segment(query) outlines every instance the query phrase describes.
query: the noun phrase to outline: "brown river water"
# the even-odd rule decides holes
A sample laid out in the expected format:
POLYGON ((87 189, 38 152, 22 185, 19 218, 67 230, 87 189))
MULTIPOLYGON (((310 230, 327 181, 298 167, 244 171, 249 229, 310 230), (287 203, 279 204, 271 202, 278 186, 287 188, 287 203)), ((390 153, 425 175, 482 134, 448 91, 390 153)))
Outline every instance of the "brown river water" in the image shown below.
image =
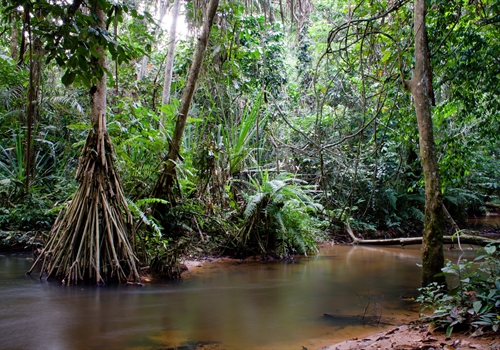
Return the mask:
MULTIPOLYGON (((317 349, 332 343, 377 332, 394 324, 414 319, 418 314, 418 305, 400 296, 416 296, 419 279, 420 246, 393 247, 326 246, 315 256, 302 259, 294 263, 209 263, 181 281, 149 284, 144 287, 128 286, 90 286, 66 287, 54 282, 47 282, 23 275, 30 268, 31 259, 25 255, 0 254, 0 349, 163 349, 167 348, 192 349, 195 344, 204 343, 215 344, 216 349, 299 349, 317 349), (362 320, 363 313, 366 319, 379 319, 381 324, 368 324, 362 320), (325 312, 334 317, 324 317, 325 312)), ((456 261, 461 251, 447 251, 448 258, 456 261)), ((475 249, 465 253, 472 257, 475 249)))

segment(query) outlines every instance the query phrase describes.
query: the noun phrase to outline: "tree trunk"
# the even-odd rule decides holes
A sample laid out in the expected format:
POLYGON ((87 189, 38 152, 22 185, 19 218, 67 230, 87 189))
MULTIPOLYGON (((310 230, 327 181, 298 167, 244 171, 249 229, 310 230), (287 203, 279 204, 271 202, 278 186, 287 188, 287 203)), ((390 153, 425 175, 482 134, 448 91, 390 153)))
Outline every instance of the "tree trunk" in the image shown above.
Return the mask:
POLYGON ((10 49, 10 53, 11 57, 15 60, 17 60, 19 55, 18 48, 19 43, 18 42, 19 34, 18 21, 16 12, 11 13, 11 36, 10 49))
MULTIPOLYGON (((153 190, 152 196, 156 198, 166 198, 171 204, 175 203, 173 192, 173 187, 176 175, 175 166, 175 162, 180 158, 180 150, 183 132, 185 127, 192 98, 201 67, 209 36, 212 25, 218 5, 218 0, 210 0, 207 10, 206 17, 203 26, 202 32, 198 39, 198 43, 194 55, 193 60, 187 82, 183 92, 173 136, 170 142, 169 151, 166 158, 164 167, 153 190)), ((159 205, 155 208, 155 216, 161 210, 163 206, 159 205)))
MULTIPOLYGON (((158 11, 158 18, 157 22, 159 25, 159 27, 161 27, 164 16, 166 12, 168 6, 169 0, 163 0, 165 1, 160 1, 159 7, 157 11, 158 11)), ((144 76, 146 75, 148 62, 148 56, 143 56, 142 60, 141 61, 141 67, 137 75, 137 80, 139 81, 143 80, 144 76)), ((157 39, 159 31, 160 31, 158 27, 155 31, 155 35, 154 36, 155 40, 157 39)))
MULTIPOLYGON (((46 272, 48 278, 53 277, 67 284, 75 284, 82 281, 95 283, 136 281, 140 279, 136 265, 137 259, 134 254, 129 238, 133 238, 133 226, 132 217, 122 190, 120 180, 114 168, 114 152, 109 135, 106 130, 106 51, 98 44, 95 48, 101 58, 93 61, 94 67, 101 68, 93 70, 103 72, 102 77, 95 76, 95 85, 91 88, 92 110, 91 120, 93 127, 89 132, 82 154, 76 174, 79 187, 73 199, 59 215, 53 226, 50 240, 27 274, 31 273, 38 261, 43 260, 40 277, 46 272)), ((105 14, 95 2, 93 12, 97 19, 97 26, 105 31, 105 14)))
MULTIPOLYGON (((92 107, 91 114, 91 122, 97 130, 97 133, 102 133, 106 132, 106 100, 107 96, 106 75, 103 71, 102 77, 98 78, 94 86, 91 90, 92 107), (98 122, 102 119, 103 123, 98 122)), ((98 46, 96 50, 101 57, 95 63, 97 66, 102 67, 105 71, 107 64, 106 54, 102 46, 98 46)), ((96 15, 99 19, 99 27, 105 29, 105 13, 99 8, 95 8, 96 15)))
POLYGON ((419 134, 420 159, 424 173, 426 205, 425 203, 424 228, 422 246, 422 287, 432 282, 446 284, 443 276, 438 277, 434 276, 439 273, 444 265, 443 244, 444 216, 437 159, 433 134, 433 127, 430 106, 432 90, 430 86, 430 59, 425 21, 426 9, 425 0, 415 0, 414 8, 415 67, 411 81, 404 83, 412 95, 416 112, 419 134))
MULTIPOLYGON (((180 0, 174 0, 172 11, 171 26, 169 34, 169 39, 168 52, 166 64, 165 69, 164 84, 162 98, 162 104, 164 105, 170 103, 170 96, 172 77, 174 61, 174 57, 176 40, 176 33, 177 21, 179 14, 180 0)), ((164 117, 162 116, 159 121, 161 130, 164 128, 164 117)))
POLYGON ((137 81, 142 81, 144 78, 147 68, 148 58, 147 56, 143 56, 143 57, 141 60, 141 65, 139 71, 137 75, 137 81))
MULTIPOLYGON (((35 159, 34 152, 33 131, 37 123, 38 105, 38 99, 40 88, 40 79, 42 67, 42 57, 43 53, 41 40, 38 35, 34 35, 32 30, 31 23, 28 18, 28 24, 27 22, 30 46, 29 51, 30 67, 28 93, 26 120, 26 145, 24 154, 25 168, 25 182, 24 190, 26 194, 30 192, 31 179, 34 174, 33 164, 35 159)), ((37 10, 36 16, 41 16, 40 10, 37 10)), ((28 11, 29 7, 26 7, 26 11, 28 11)))

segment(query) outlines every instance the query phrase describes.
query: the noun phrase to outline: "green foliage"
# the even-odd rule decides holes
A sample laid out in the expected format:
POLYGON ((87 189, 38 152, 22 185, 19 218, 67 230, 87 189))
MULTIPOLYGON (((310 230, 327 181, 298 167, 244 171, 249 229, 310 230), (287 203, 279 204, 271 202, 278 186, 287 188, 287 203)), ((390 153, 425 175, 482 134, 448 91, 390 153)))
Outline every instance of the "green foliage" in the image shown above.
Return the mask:
MULTIPOLYGON (((178 205, 166 214, 162 227, 147 216, 152 199, 148 199, 168 146, 168 137, 176 121, 178 102, 174 97, 169 105, 159 106, 165 59, 165 37, 146 12, 142 15, 131 3, 98 2, 107 13, 107 29, 98 29, 93 11, 72 11, 71 5, 44 1, 24 5, 30 10, 32 35, 41 38, 47 54, 38 106, 32 190, 29 198, 24 198, 25 162, 25 105, 29 75, 26 66, 8 57, 12 11, 18 16, 20 1, 4 2, 0 58, 0 220, 2 227, 31 229, 39 223, 46 227, 54 214, 49 209, 67 197, 75 185, 71 175, 88 128, 88 88, 101 74, 108 74, 108 131, 112 137, 126 196, 137 205, 136 218, 142 224, 139 241, 145 242, 145 261, 162 260, 176 245, 177 239, 205 251, 221 251, 236 243, 230 240, 237 232, 239 249, 273 252, 281 256, 308 251, 323 234, 316 218, 322 211, 314 207, 310 188, 315 188, 314 198, 324 206, 334 227, 348 221, 352 228, 382 235, 420 233, 425 203, 416 122, 411 102, 401 82, 411 78, 413 42, 411 5, 384 14, 395 2, 359 3, 317 0, 312 8, 297 9, 293 21, 285 5, 282 19, 278 3, 271 3, 265 16, 257 3, 220 2, 217 26, 213 26, 202 70, 184 134, 181 161, 176 164, 178 205), (117 62, 117 70, 95 71, 97 45, 105 48, 109 59, 117 62), (139 59, 144 54, 149 61, 143 76, 138 80, 139 59), (263 169, 273 172, 289 172, 294 177, 270 177, 263 169), (165 118, 165 130, 158 130, 160 114, 165 118), (332 31, 347 21, 351 26, 332 31), (313 234, 305 229, 309 227, 318 229, 313 234), (248 183, 249 175, 260 173, 248 183), (113 30, 118 23, 118 36, 113 30)), ((456 221, 480 210, 484 201, 496 202, 500 198, 499 127, 498 23, 494 23, 498 7, 490 1, 482 5, 430 0, 427 16, 436 104, 432 112, 445 204, 456 221)), ((196 42, 189 32, 176 46, 172 96, 178 98, 185 83, 196 42)), ((200 27, 204 8, 197 2, 188 2, 186 13, 191 30, 200 27)), ((92 7, 95 2, 81 4, 92 7)))
MULTIPOLYGON (((44 19, 34 24, 42 34, 48 34, 45 38, 45 44, 44 49, 48 52, 47 61, 55 60, 59 66, 67 69, 62 77, 63 84, 67 86, 73 83, 76 78, 87 87, 93 86, 105 73, 102 67, 93 63, 97 59, 102 58, 97 49, 98 45, 106 49, 118 63, 127 62, 144 53, 143 48, 138 46, 132 47, 125 44, 107 29, 98 28, 96 15, 90 11, 90 15, 80 11, 75 11, 72 16, 68 16, 64 8, 58 5, 52 6, 47 5, 46 9, 54 17, 62 18, 61 25, 54 28, 54 22, 50 22, 44 19)), ((128 5, 108 2, 99 2, 99 6, 107 13, 108 24, 116 18, 118 22, 123 22, 123 13, 128 13, 142 20, 145 15, 140 15, 134 7, 130 8, 128 5)))
POLYGON ((224 143, 226 147, 226 151, 229 165, 229 173, 232 177, 244 169, 245 162, 254 150, 252 143, 256 134, 259 130, 259 126, 265 125, 267 119, 267 115, 261 116, 262 94, 259 94, 251 108, 244 111, 239 124, 239 127, 225 128, 222 130, 224 143))
POLYGON ((20 118, 24 113, 25 86, 27 85, 28 75, 26 70, 16 66, 14 60, 4 55, 0 55, 0 137, 2 140, 1 144, 12 137, 12 128, 18 124, 20 118))
POLYGON ((0 203, 0 227, 6 228, 27 230, 36 229, 48 229, 57 214, 48 210, 56 203, 67 198, 68 194, 72 192, 75 185, 71 176, 71 171, 67 168, 75 161, 70 158, 56 156, 62 151, 63 145, 59 142, 54 142, 50 140, 53 136, 51 127, 40 131, 34 141, 37 147, 33 156, 34 164, 33 175, 29 191, 25 188, 26 166, 24 159, 23 146, 26 137, 18 126, 11 130, 12 136, 6 143, 0 143, 0 203))
POLYGON ((137 244, 137 252, 138 256, 143 263, 149 266, 148 271, 152 274, 163 278, 174 279, 180 278, 180 270, 178 258, 183 251, 179 242, 170 242, 168 237, 164 233, 161 227, 149 213, 151 212, 149 208, 152 204, 159 203, 168 204, 165 200, 154 198, 146 198, 135 202, 129 200, 128 205, 138 224, 136 228, 137 244))
POLYGON ((268 173, 263 172, 260 181, 252 179, 253 194, 246 196, 246 204, 243 214, 243 223, 236 237, 238 245, 247 249, 256 249, 260 253, 269 254, 273 253, 283 258, 296 254, 305 254, 316 251, 316 243, 324 236, 321 230, 323 223, 315 216, 322 210, 322 206, 317 203, 307 194, 308 188, 295 179, 285 175, 279 176, 275 179, 271 179, 268 173))
POLYGON ((106 73, 103 68, 95 64, 96 60, 102 57, 96 48, 103 47, 105 51, 110 53, 112 59, 119 63, 128 62, 142 54, 150 48, 151 37, 147 37, 143 30, 143 45, 128 45, 109 30, 111 23, 122 23, 126 14, 140 21, 146 20, 153 22, 151 15, 146 11, 141 15, 132 3, 102 1, 86 3, 88 11, 83 11, 75 5, 82 5, 75 2, 71 5, 41 1, 27 6, 22 2, 14 0, 5 2, 5 13, 15 13, 20 6, 31 13, 30 24, 34 33, 40 37, 44 45, 43 49, 47 53, 45 62, 55 61, 57 65, 66 70, 61 79, 63 84, 67 86, 76 81, 88 88, 92 86, 106 73), (95 9, 98 5, 106 14, 106 28, 99 28, 95 9))
POLYGON ((22 201, 18 200, 16 204, 9 202, 5 203, 10 205, 0 207, 0 228, 4 229, 13 230, 13 229, 26 231, 33 230, 48 230, 51 226, 57 215, 57 213, 47 210, 53 203, 53 199, 42 193, 35 193, 22 197, 22 201))
POLYGON ((497 54, 500 48, 500 43, 497 25, 487 25, 488 17, 493 18, 497 6, 492 3, 485 4, 479 9, 477 3, 462 4, 450 1, 432 3, 428 21, 433 45, 433 57, 434 83, 439 103, 434 110, 436 145, 440 155, 439 163, 445 196, 450 192, 459 192, 463 190, 466 194, 460 204, 455 204, 458 212, 476 212, 481 201, 498 196, 499 162, 498 154, 500 121, 498 92, 500 87, 497 54))
POLYGON ((423 320, 432 322, 446 329, 448 337, 455 327, 462 326, 474 327, 479 331, 490 328, 496 332, 500 329, 500 243, 489 245, 482 249, 479 256, 472 261, 461 259, 455 264, 449 261, 442 270, 444 275, 453 279, 454 287, 447 292, 438 283, 433 283, 426 287, 420 289, 421 294, 416 301, 422 304, 424 310, 429 309, 434 312, 430 315, 423 315, 423 320))
POLYGON ((264 15, 241 15, 236 17, 238 31, 237 36, 233 38, 235 46, 229 52, 236 60, 228 60, 225 66, 228 76, 232 76, 237 79, 232 81, 236 90, 249 91, 256 89, 261 89, 269 93, 275 98, 279 96, 288 80, 287 71, 285 67, 284 46, 284 33, 279 22, 266 23, 264 15))
POLYGON ((113 114, 109 117, 109 122, 107 128, 115 146, 118 159, 117 165, 123 179, 123 187, 127 196, 132 199, 144 198, 151 192, 158 170, 158 164, 162 161, 163 155, 168 146, 168 140, 164 135, 157 127, 160 116, 149 108, 128 99, 122 99, 116 108, 121 112, 113 114))
POLYGON ((21 85, 27 80, 27 72, 24 70, 17 67, 13 59, 0 53, 0 89, 4 89, 21 85))

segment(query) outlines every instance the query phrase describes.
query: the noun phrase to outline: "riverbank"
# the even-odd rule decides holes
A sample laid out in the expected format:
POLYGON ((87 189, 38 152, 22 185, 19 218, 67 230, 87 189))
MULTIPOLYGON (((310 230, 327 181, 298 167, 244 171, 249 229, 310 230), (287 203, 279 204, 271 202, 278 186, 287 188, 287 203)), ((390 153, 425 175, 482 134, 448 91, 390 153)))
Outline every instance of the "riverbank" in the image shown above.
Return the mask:
POLYGON ((472 337, 466 334, 460 333, 453 333, 449 339, 444 332, 437 330, 433 330, 431 326, 416 324, 406 324, 392 328, 387 331, 374 334, 370 336, 357 339, 351 339, 322 348, 322 350, 343 350, 382 349, 410 349, 414 350, 421 349, 430 349, 461 350, 474 349, 478 350, 495 349, 500 349, 500 341, 497 334, 488 334, 478 337, 472 337))

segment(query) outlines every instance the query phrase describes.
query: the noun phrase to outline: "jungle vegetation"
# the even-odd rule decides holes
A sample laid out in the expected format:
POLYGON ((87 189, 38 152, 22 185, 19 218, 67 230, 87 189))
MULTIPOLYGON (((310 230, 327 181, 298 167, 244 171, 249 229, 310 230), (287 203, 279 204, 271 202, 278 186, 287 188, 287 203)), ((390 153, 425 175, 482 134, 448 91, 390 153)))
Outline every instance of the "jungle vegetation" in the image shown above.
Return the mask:
POLYGON ((495 1, 401 0, 379 1, 285 0, 138 1, 76 0, 71 2, 3 0, 0 28, 0 230, 22 233, 22 240, 42 240, 42 272, 70 283, 139 280, 139 268, 149 266, 150 271, 174 278, 179 276, 178 258, 184 254, 273 255, 280 258, 313 253, 319 243, 328 239, 350 242, 349 231, 362 238, 424 237, 424 285, 442 281, 442 236, 451 227, 446 212, 458 223, 500 204, 500 4, 495 1), (178 15, 176 31, 170 13, 178 15))

